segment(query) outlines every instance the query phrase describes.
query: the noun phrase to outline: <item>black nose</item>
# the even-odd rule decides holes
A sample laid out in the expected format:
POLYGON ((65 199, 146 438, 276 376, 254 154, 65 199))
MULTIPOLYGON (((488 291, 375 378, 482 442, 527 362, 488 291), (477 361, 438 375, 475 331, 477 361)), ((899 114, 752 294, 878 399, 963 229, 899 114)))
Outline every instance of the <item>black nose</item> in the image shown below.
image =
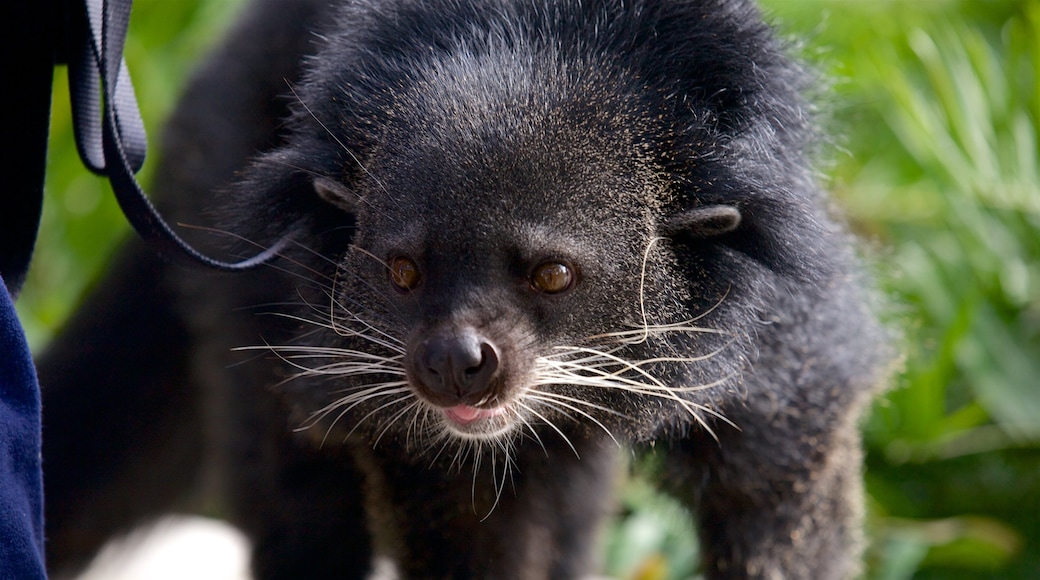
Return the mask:
POLYGON ((464 404, 476 405, 491 394, 492 381, 499 367, 499 355, 493 344, 470 329, 451 333, 437 334, 418 341, 412 352, 413 367, 421 389, 434 403, 445 406, 464 404))

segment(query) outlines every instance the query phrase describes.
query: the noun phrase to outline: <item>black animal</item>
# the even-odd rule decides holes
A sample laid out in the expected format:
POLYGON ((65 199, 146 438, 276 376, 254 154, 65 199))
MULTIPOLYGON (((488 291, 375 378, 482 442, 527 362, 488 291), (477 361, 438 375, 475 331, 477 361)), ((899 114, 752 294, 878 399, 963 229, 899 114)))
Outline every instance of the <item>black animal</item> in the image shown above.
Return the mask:
POLYGON ((259 578, 360 578, 369 573, 374 555, 386 555, 409 578, 576 578, 593 570, 596 530, 608 511, 619 446, 658 455, 662 485, 695 513, 709 578, 846 578, 859 572, 861 508, 859 418, 889 358, 850 236, 830 214, 807 161, 816 137, 802 94, 813 78, 791 61, 752 3, 742 0, 358 0, 258 0, 191 82, 166 131, 154 188, 167 215, 194 226, 194 243, 244 256, 287 235, 294 241, 274 265, 245 275, 199 272, 160 260, 133 240, 39 365, 45 397, 45 458, 49 557, 55 573, 81 562, 110 535, 159 512, 188 505, 225 511, 254 541, 253 568, 259 578))

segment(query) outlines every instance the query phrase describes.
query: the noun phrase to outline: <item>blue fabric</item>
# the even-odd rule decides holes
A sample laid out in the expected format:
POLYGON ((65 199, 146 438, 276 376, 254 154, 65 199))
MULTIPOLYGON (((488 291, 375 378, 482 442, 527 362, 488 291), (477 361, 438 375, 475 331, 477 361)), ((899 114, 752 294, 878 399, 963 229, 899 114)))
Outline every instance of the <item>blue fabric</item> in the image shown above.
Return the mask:
POLYGON ((43 549, 43 511, 41 459, 40 396, 34 365, 10 295, 0 278, 0 579, 30 580, 45 577, 43 549))

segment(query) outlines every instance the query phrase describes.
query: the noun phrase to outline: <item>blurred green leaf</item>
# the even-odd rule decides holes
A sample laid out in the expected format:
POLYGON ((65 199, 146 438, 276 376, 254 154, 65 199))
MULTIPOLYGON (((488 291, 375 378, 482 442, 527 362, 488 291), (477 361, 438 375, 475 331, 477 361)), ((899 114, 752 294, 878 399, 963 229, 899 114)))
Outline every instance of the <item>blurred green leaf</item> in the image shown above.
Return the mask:
POLYGON ((631 580, 679 580, 692 577, 697 565, 696 533, 684 511, 675 500, 658 492, 646 479, 636 476, 627 481, 620 498, 623 516, 617 525, 608 530, 604 552, 606 557, 606 568, 614 576, 631 580))

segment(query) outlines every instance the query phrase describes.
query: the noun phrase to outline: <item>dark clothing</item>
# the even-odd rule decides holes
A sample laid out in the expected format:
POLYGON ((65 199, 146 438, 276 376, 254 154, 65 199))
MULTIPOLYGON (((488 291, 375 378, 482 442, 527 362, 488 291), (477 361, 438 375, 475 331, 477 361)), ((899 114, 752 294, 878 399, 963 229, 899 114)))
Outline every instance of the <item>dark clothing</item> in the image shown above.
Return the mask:
POLYGON ((10 295, 0 287, 0 578, 27 580, 46 577, 44 569, 40 413, 40 395, 32 359, 10 295))
POLYGON ((0 194, 0 578, 26 580, 45 578, 40 403, 40 392, 32 358, 13 304, 28 269, 41 212, 53 69, 61 51, 57 41, 64 19, 58 17, 58 2, 45 0, 36 2, 0 2, 0 21, 10 24, 0 38, 0 59, 5 79, 4 99, 8 120, 0 134, 6 144, 0 165, 6 180, 0 194))

